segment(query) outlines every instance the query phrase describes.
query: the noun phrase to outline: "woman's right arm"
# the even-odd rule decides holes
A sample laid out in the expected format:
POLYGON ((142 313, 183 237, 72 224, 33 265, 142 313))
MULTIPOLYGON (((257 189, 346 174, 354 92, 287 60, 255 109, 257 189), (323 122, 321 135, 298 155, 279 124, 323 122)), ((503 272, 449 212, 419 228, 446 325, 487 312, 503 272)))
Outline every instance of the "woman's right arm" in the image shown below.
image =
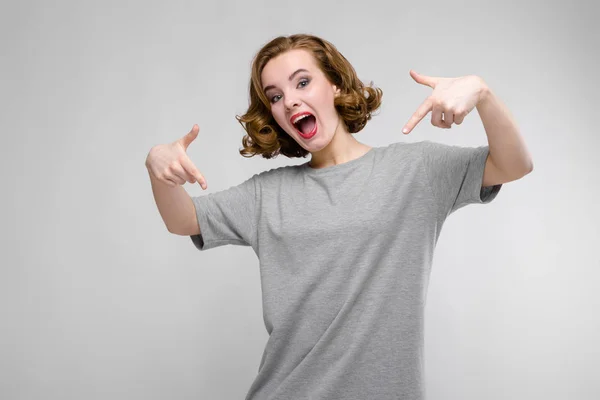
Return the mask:
POLYGON ((200 229, 196 214, 195 207, 188 193, 181 185, 171 186, 164 183, 157 179, 149 172, 154 198, 160 214, 169 232, 180 235, 193 235, 200 234, 200 229))
POLYGON ((186 181, 192 183, 198 182, 205 191, 207 187, 206 180, 186 154, 187 147, 197 136, 199 129, 195 124, 190 132, 180 139, 172 143, 154 146, 147 156, 145 164, 150 176, 153 194, 160 214, 169 232, 181 235, 193 235, 200 234, 200 229, 197 219, 195 207, 191 198, 182 186, 186 181))

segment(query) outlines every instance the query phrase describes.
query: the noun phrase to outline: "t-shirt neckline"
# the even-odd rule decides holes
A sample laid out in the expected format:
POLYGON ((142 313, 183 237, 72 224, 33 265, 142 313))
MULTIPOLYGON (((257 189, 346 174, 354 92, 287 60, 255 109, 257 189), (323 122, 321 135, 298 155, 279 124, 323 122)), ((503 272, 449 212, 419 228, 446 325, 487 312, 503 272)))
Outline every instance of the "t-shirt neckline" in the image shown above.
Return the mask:
POLYGON ((377 147, 372 147, 362 155, 356 158, 346 162, 340 164, 334 165, 328 167, 320 168, 316 169, 309 166, 310 160, 302 165, 302 169, 306 174, 313 175, 322 175, 334 173, 344 171, 356 165, 367 162, 372 158, 374 151, 377 147))

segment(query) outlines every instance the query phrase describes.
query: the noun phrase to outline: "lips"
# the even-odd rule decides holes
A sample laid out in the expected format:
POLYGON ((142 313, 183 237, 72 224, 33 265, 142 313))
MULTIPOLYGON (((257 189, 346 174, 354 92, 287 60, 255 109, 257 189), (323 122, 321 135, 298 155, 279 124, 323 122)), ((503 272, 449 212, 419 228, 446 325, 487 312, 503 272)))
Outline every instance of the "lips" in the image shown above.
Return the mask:
POLYGON ((297 113, 292 116, 289 121, 290 121, 291 124, 295 126, 293 122, 295 119, 301 116, 306 115, 311 115, 315 116, 312 113, 308 112, 299 112, 301 113, 297 113))
POLYGON ((294 114, 289 120, 291 124, 295 129, 298 134, 303 138, 305 139, 309 139, 316 135, 317 131, 317 123, 316 118, 312 113, 308 112, 301 112, 294 114), (315 123, 314 127, 311 132, 305 134, 299 129, 296 126, 293 122, 294 121, 298 118, 305 115, 308 115, 313 117, 315 121, 315 123))

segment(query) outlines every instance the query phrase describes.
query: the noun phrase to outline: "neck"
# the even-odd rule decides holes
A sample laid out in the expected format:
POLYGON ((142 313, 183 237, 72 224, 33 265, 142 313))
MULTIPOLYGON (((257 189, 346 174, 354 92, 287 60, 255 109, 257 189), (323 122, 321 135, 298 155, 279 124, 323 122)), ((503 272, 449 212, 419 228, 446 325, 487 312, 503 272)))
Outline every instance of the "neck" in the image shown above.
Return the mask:
POLYGON ((358 142, 354 136, 347 131, 340 118, 333 137, 328 145, 320 150, 311 153, 312 157, 309 163, 309 167, 316 169, 324 168, 344 163, 360 157, 370 150, 370 146, 358 142))

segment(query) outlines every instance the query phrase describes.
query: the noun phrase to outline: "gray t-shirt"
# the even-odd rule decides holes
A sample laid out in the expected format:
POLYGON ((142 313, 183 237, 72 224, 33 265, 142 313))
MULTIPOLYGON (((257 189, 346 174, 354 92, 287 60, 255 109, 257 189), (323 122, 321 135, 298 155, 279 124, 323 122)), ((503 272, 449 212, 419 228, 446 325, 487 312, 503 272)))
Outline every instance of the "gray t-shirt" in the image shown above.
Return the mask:
POLYGON ((256 377, 247 394, 246 400, 322 399, 421 400, 425 398, 423 351, 424 339, 424 310, 433 252, 445 218, 459 208, 472 203, 488 203, 496 197, 502 185, 482 188, 483 173, 490 146, 460 147, 428 141, 410 143, 398 142, 382 147, 374 147, 358 159, 321 169, 313 169, 308 164, 280 167, 256 174, 239 185, 222 191, 193 198, 202 235, 190 236, 199 251, 228 244, 252 246, 259 259, 264 321, 269 336, 256 377))

